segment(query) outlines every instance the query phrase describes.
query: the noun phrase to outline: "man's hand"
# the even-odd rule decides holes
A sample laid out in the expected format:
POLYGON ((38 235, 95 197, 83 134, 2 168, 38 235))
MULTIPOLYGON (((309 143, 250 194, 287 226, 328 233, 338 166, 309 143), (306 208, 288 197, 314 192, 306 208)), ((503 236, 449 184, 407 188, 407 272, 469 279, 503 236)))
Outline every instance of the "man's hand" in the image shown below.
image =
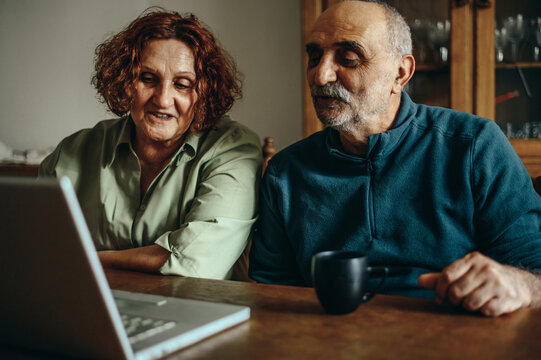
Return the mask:
POLYGON ((477 252, 473 252, 449 265, 440 273, 432 273, 419 276, 418 281, 422 287, 434 290, 436 302, 440 305, 446 301, 454 305, 461 305, 469 311, 479 311, 487 316, 497 316, 514 311, 522 307, 526 307, 532 305, 532 280, 538 286, 539 280, 537 276, 517 268, 501 264, 477 252))

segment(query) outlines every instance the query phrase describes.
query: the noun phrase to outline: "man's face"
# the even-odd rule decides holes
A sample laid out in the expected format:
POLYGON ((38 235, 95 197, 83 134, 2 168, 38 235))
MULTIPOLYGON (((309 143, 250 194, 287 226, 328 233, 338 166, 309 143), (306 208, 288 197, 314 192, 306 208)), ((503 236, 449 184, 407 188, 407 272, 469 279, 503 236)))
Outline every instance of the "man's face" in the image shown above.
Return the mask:
POLYGON ((357 3, 352 7, 346 2, 329 10, 318 19, 306 47, 308 58, 307 77, 317 115, 324 125, 328 125, 344 132, 359 126, 370 126, 369 122, 385 111, 389 104, 393 82, 397 72, 396 61, 391 54, 388 44, 385 17, 382 9, 377 4, 357 3))

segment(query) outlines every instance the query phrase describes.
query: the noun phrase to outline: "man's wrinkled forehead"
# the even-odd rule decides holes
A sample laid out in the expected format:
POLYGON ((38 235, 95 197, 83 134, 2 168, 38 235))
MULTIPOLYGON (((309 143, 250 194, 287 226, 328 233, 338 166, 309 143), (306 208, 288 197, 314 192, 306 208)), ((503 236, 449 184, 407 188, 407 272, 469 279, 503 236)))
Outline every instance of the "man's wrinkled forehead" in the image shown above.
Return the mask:
POLYGON ((317 19, 307 43, 317 44, 323 46, 333 43, 344 41, 365 42, 375 38, 381 41, 381 37, 385 35, 386 21, 383 8, 379 4, 360 2, 341 2, 329 8, 317 19))

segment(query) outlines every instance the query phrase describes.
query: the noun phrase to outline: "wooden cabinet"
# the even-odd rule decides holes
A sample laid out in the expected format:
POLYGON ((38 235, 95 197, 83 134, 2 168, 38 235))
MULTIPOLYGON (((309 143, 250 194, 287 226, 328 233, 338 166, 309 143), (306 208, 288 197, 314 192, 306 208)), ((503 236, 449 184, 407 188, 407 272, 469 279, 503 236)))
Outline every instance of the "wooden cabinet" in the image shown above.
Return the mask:
MULTIPOLYGON (((406 90, 416 102, 431 105, 443 106, 475 114, 496 121, 508 137, 533 178, 541 175, 541 53, 541 33, 537 44, 535 36, 535 26, 541 26, 541 1, 515 0, 511 2, 503 0, 387 0, 386 2, 400 11, 411 26, 414 43, 414 53, 417 63, 416 72, 406 90), (495 29, 501 30, 509 17, 516 17, 520 14, 525 24, 524 33, 518 43, 518 56, 512 57, 510 36, 496 57, 495 29), (435 29, 446 28, 450 25, 445 41, 434 39, 435 29), (443 57, 441 51, 437 53, 438 47, 445 52, 443 57)), ((326 8, 337 2, 336 0, 303 0, 303 38, 306 42, 315 20, 326 8)), ((304 78, 304 112, 303 127, 305 137, 322 128, 314 112, 307 84, 304 78)))

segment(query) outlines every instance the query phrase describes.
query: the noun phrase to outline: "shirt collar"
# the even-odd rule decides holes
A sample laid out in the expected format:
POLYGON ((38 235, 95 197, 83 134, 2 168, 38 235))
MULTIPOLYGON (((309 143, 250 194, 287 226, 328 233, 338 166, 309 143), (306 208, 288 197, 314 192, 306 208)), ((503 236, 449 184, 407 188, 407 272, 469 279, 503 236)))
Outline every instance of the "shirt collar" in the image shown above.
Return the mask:
MULTIPOLYGON (((132 132, 135 131, 135 125, 130 115, 125 117, 114 146, 108 163, 109 167, 115 160, 119 152, 123 149, 129 148, 134 155, 132 140, 132 132)), ((170 164, 178 165, 181 161, 188 161, 194 158, 196 155, 201 134, 195 135, 190 131, 187 135, 185 141, 175 154, 170 162, 170 164)))
POLYGON ((115 160, 119 151, 123 148, 127 147, 132 148, 131 143, 131 132, 134 126, 130 115, 123 117, 121 128, 116 138, 116 141, 113 146, 107 165, 110 166, 115 160))
POLYGON ((190 131, 187 135, 183 144, 177 152, 170 163, 174 163, 173 162, 177 165, 182 162, 192 160, 196 156, 199 143, 201 139, 201 134, 195 134, 190 131))
POLYGON ((392 128, 386 132, 370 135, 368 138, 368 149, 366 154, 360 156, 345 152, 340 141, 338 131, 330 128, 326 128, 327 133, 326 140, 327 147, 330 154, 344 159, 356 161, 363 161, 367 159, 374 159, 385 156, 394 150, 399 143, 409 126, 415 114, 417 105, 412 101, 405 91, 401 92, 401 104, 392 128))

